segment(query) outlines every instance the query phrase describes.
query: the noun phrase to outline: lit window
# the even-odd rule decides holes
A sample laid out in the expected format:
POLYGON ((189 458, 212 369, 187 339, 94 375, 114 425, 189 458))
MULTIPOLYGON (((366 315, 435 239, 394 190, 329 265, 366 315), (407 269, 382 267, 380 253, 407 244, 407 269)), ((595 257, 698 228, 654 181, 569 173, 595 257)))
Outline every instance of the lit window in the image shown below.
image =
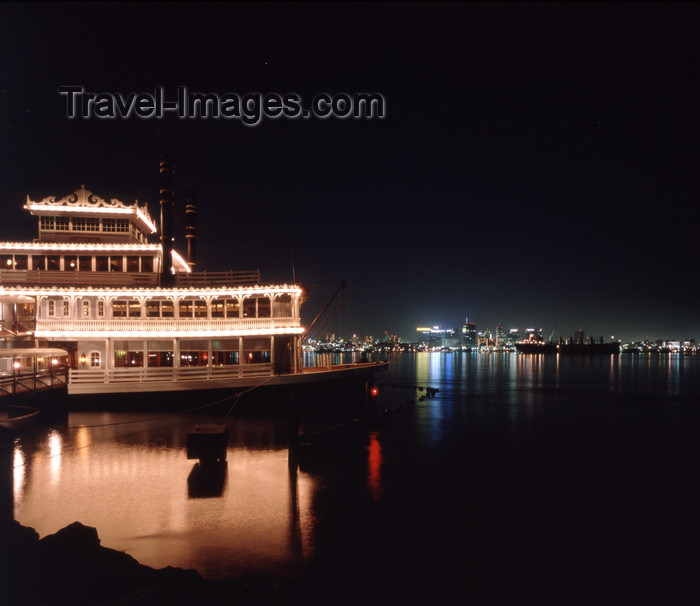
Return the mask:
POLYGON ((174 367, 173 343, 172 340, 159 340, 157 341, 147 341, 148 367, 174 367))
POLYGON ((123 271, 123 258, 120 254, 120 256, 110 256, 110 271, 115 272, 119 272, 123 271))
POLYGON ((112 303, 112 317, 127 317, 127 302, 123 300, 114 300, 112 303))
POLYGON ((141 259, 141 271, 151 273, 153 272, 153 257, 143 256, 141 259))
POLYGON ((146 300, 146 317, 160 317, 160 302, 156 300, 146 300))
POLYGON ((211 314, 212 318, 224 318, 224 300, 218 299, 213 299, 211 305, 211 314))
POLYGON ((174 311, 173 302, 170 300, 146 300, 146 317, 150 317, 154 318, 161 317, 174 317, 174 311))
POLYGON ((46 261, 46 257, 42 255, 32 255, 32 268, 35 270, 45 270, 46 261))
POLYGON ((209 358, 208 351, 209 343, 205 340, 183 340, 180 344, 180 367, 201 366, 207 366, 209 358))
POLYGON ((114 341, 114 363, 115 367, 143 367, 144 361, 143 341, 114 341))
POLYGON ((63 300, 63 314, 64 316, 68 316, 70 312, 70 301, 68 300, 63 300))
POLYGON ((243 300, 243 317, 270 317, 270 299, 266 297, 249 297, 243 300))
POLYGON ((251 338, 249 339, 244 339, 243 345, 245 357, 245 364, 269 363, 271 359, 271 342, 270 338, 251 338))
POLYGON ((109 257, 105 256, 95 256, 95 267, 96 271, 100 272, 105 271, 109 271, 109 257))
POLYGON ((141 317, 141 308, 139 300, 130 300, 128 303, 128 317, 141 317))
POLYGON ((90 366, 93 367, 100 367, 100 353, 98 352, 91 352, 90 357, 90 366))
POLYGON ((236 365, 240 363, 239 352, 239 339, 229 339, 225 340, 212 340, 212 365, 217 366, 236 365))
POLYGON ((85 220, 85 231, 92 231, 94 232, 99 231, 99 218, 93 217, 86 217, 85 220))
POLYGON ((173 301, 169 300, 165 300, 161 302, 161 317, 170 317, 170 318, 174 317, 174 305, 173 301))
POLYGON ((83 302, 82 300, 82 315, 85 316, 89 316, 90 314, 90 303, 88 300, 84 300, 83 302))
POLYGON ((207 305, 206 301, 202 300, 195 300, 194 303, 194 313, 195 317, 202 318, 207 318, 207 305))
POLYGON ((270 318, 271 312, 270 299, 266 297, 260 297, 257 301, 258 305, 257 316, 258 317, 270 318))
POLYGON ((280 294, 275 297, 274 304, 274 311, 273 315, 276 317, 292 317, 292 300, 291 295, 287 294, 280 294))
POLYGON ((92 271, 92 257, 90 256, 82 255, 78 257, 78 267, 79 271, 92 271))
POLYGON ((248 317, 252 318, 256 317, 256 299, 252 297, 244 298, 243 305, 243 317, 248 317))
POLYGON ((194 302, 191 300, 179 300, 179 317, 183 318, 186 317, 192 317, 193 315, 194 302))
POLYGON ((113 317, 141 317, 141 310, 140 301, 133 299, 128 300, 116 300, 112 302, 113 317))
POLYGON ((238 318, 240 315, 240 310, 239 301, 236 299, 225 299, 226 317, 229 318, 238 318))
POLYGON ((129 272, 139 272, 139 256, 126 256, 127 270, 129 272))

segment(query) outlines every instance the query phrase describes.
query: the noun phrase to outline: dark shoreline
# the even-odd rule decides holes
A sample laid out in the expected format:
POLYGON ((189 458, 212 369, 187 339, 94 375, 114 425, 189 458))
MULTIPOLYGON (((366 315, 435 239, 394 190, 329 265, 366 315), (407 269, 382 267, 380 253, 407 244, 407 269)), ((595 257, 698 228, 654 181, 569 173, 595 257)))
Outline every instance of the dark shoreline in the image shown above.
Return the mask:
POLYGON ((170 567, 155 569, 143 565, 126 553, 102 546, 96 529, 77 522, 41 539, 35 530, 13 521, 0 527, 0 582, 3 588, 2 603, 14 606, 82 606, 105 605, 134 606, 157 605, 168 606, 191 605, 259 605, 292 604, 298 602, 300 586, 293 580, 269 577, 265 575, 252 575, 220 581, 207 580, 194 570, 170 567))

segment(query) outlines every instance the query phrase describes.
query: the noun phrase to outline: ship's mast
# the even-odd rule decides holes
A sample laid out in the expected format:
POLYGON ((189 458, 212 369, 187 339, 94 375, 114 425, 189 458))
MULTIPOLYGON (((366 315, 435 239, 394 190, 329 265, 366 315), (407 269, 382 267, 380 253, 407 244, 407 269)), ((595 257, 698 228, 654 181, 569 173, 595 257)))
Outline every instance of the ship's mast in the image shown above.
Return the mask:
POLYGON ((161 233, 160 237, 162 252, 161 285, 168 286, 174 284, 174 279, 171 268, 172 264, 173 234, 174 189, 173 182, 174 168, 171 158, 171 152, 170 147, 163 134, 161 134, 160 177, 160 225, 161 233))
POLYGON ((195 183, 190 181, 186 188, 186 196, 185 203, 186 207, 185 214, 185 228, 187 247, 187 263, 191 271, 194 271, 196 262, 196 224, 197 202, 197 195, 195 183))

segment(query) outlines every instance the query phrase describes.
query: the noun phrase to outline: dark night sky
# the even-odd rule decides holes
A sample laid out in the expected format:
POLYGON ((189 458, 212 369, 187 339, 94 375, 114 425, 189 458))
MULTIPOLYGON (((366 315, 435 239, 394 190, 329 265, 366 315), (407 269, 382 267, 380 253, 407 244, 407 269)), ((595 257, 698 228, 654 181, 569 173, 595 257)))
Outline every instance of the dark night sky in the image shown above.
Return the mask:
POLYGON ((101 197, 148 201, 151 215, 158 215, 158 120, 69 120, 59 86, 73 83, 94 92, 150 92, 160 84, 172 98, 177 86, 211 93, 296 92, 308 100, 318 92, 380 92, 388 100, 385 120, 267 120, 253 128, 234 120, 166 120, 175 137, 176 201, 182 213, 185 180, 197 179, 200 202, 198 220, 200 270, 260 269, 266 281, 291 282, 291 246, 295 246, 297 280, 312 285, 304 313, 307 325, 342 279, 348 282, 352 315, 344 317, 342 330, 380 336, 385 330, 411 340, 418 325, 458 326, 467 315, 480 328, 537 326, 566 336, 581 327, 589 334, 631 339, 700 337, 698 310, 698 219, 700 8, 696 3, 484 4, 202 4, 118 4, 0 4, 0 178, 6 219, 0 229, 2 241, 34 237, 35 223, 21 208, 26 197, 65 196, 83 184, 101 197))

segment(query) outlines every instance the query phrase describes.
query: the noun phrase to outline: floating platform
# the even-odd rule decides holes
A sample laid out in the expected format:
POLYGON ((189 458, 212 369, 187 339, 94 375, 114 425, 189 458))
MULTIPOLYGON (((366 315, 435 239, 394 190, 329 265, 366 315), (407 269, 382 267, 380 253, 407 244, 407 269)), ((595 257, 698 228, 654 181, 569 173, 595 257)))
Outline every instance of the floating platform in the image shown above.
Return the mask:
POLYGON ((208 464, 219 463, 226 461, 226 454, 229 436, 229 428, 228 424, 205 424, 197 425, 188 433, 186 442, 188 459, 199 459, 200 465, 204 466, 208 464))

